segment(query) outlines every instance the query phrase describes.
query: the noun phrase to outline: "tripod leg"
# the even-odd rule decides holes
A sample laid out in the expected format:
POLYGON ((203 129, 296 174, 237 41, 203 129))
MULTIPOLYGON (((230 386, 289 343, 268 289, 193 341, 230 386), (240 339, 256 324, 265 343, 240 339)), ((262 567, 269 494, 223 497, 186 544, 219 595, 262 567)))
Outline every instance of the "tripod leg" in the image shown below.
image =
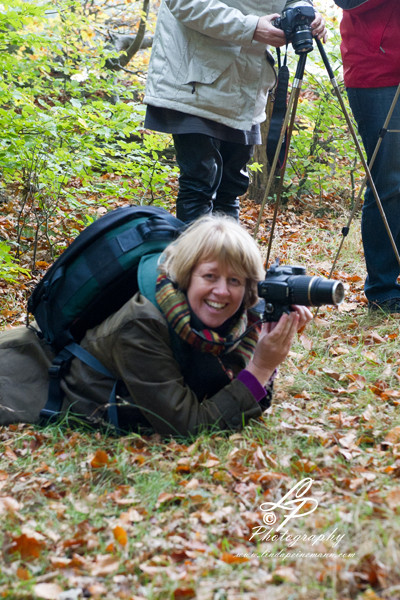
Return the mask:
MULTIPOLYGON (((271 189, 275 174, 280 152, 288 128, 287 139, 287 146, 290 147, 290 138, 292 133, 297 106, 303 78, 307 55, 306 52, 300 55, 292 88, 280 135, 271 168, 270 174, 260 209, 258 218, 253 235, 255 237, 258 231, 264 209, 271 189), (290 127, 288 130, 289 118, 290 120, 290 127)), ((274 220, 270 235, 272 239, 274 233, 275 219, 274 220)), ((280 174, 282 182, 284 174, 284 167, 280 174)), ((275 216, 276 218, 277 209, 275 209, 275 216)), ((278 196, 276 202, 278 203, 278 196)))
MULTIPOLYGON (((373 194, 392 246, 394 253, 400 266, 400 256, 383 208, 382 204, 377 191, 362 149, 346 107, 341 93, 335 77, 324 49, 322 43, 318 38, 316 42, 329 77, 345 118, 350 132, 352 136, 366 174, 366 178, 373 194)), ((379 147, 374 154, 374 160, 379 149, 379 147)))

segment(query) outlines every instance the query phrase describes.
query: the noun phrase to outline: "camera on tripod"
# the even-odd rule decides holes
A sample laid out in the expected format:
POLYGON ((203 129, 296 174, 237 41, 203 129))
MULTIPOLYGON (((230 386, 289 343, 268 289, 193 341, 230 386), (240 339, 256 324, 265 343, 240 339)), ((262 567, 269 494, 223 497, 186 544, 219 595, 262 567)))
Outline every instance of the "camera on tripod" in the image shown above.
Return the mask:
POLYGON ((287 44, 291 42, 296 54, 307 53, 313 50, 313 37, 311 29, 311 24, 315 17, 315 12, 313 7, 308 3, 299 2, 296 6, 285 9, 280 17, 271 22, 277 28, 281 29, 285 33, 287 44))
POLYGON ((291 305, 298 305, 319 307, 326 304, 331 305, 338 305, 344 300, 344 285, 339 281, 313 276, 307 276, 305 268, 301 266, 287 265, 280 266, 278 259, 267 271, 265 280, 258 283, 258 294, 265 302, 263 321, 268 322, 278 321, 282 314, 291 312, 291 305))

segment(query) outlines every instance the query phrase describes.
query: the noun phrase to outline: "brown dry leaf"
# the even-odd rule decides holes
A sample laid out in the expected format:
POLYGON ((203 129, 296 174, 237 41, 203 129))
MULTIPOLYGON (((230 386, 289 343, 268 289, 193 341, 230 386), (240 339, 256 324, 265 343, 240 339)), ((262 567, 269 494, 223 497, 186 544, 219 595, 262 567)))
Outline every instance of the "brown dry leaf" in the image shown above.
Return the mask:
POLYGON ((110 458, 106 451, 101 450, 97 450, 93 458, 91 459, 90 464, 92 468, 101 468, 105 466, 108 466, 110 462, 110 458))
POLYGON ((327 368, 323 368, 323 372, 337 381, 340 379, 341 375, 337 372, 327 368))
POLYGON ((5 496, 7 497, 0 497, 0 515, 3 514, 7 512, 11 513, 15 513, 17 511, 21 508, 21 504, 13 498, 11 497, 5 496))
POLYGON ((26 567, 19 566, 17 570, 17 577, 21 580, 26 581, 30 579, 31 578, 31 574, 28 569, 24 568, 26 567))
POLYGON ((370 342, 374 344, 384 343, 385 341, 386 340, 377 333, 373 331, 370 331, 366 337, 365 341, 368 342, 370 342))
POLYGON ((347 374, 346 378, 357 385, 359 389, 363 389, 365 386, 366 382, 366 378, 358 373, 353 373, 355 374, 347 374))
POLYGON ((262 471, 254 471, 249 474, 245 479, 255 483, 259 483, 263 484, 263 487, 271 487, 272 485, 277 483, 284 479, 288 479, 288 476, 286 474, 273 472, 267 472, 264 470, 262 471))
POLYGON ((350 352, 348 348, 341 346, 337 346, 335 347, 331 347, 329 350, 330 354, 333 356, 337 356, 346 355, 350 352))
POLYGON ((400 399, 400 391, 398 390, 391 390, 385 389, 381 394, 382 401, 383 400, 393 400, 400 399))
POLYGON ((35 268, 40 269, 47 269, 50 265, 51 264, 45 261, 37 261, 35 264, 35 268))
POLYGON ((366 410, 362 413, 362 417, 365 421, 369 421, 374 412, 374 409, 372 405, 371 404, 367 406, 366 410))
POLYGON ((300 337, 300 341, 303 347, 308 350, 312 350, 313 346, 313 342, 310 338, 303 334, 301 334, 300 337))
POLYGON ((353 458, 353 453, 350 451, 344 448, 337 448, 337 452, 341 454, 346 460, 351 461, 353 458))
POLYGON ((138 510, 132 508, 127 511, 119 515, 119 519, 122 523, 126 523, 139 522, 143 521, 145 513, 141 514, 138 510))
POLYGON ((364 483, 364 481, 362 477, 360 478, 354 478, 350 481, 349 486, 350 489, 354 491, 361 487, 364 483))
POLYGON ((390 431, 389 431, 385 437, 384 441, 387 443, 391 444, 395 444, 400 442, 400 426, 397 426, 390 431))
POLYGON ((216 458, 210 458, 200 465, 201 466, 205 468, 211 468, 217 466, 219 466, 220 462, 220 460, 216 458))
POLYGON ((174 591, 174 600, 185 600, 189 599, 197 597, 196 596, 196 592, 194 588, 190 587, 179 587, 181 588, 176 588, 174 591))
POLYGON ((250 560, 248 558, 232 554, 228 552, 223 552, 221 556, 221 560, 229 564, 235 564, 247 562, 250 560))
POLYGON ((52 583, 39 583, 34 586, 34 592, 38 599, 43 600, 58 600, 63 590, 58 584, 52 583))
POLYGON ((293 569, 289 567, 280 567, 273 572, 273 580, 279 582, 287 581, 288 582, 294 583, 298 583, 298 579, 295 573, 294 569, 293 569))
POLYGON ((3 456, 6 457, 12 461, 16 461, 18 457, 17 456, 13 450, 7 446, 3 452, 3 456))
POLYGON ((156 576, 161 571, 165 569, 164 567, 156 566, 150 564, 143 563, 139 565, 140 570, 147 574, 152 576, 156 576))
POLYGON ((363 357, 376 364, 380 364, 381 362, 380 358, 379 360, 378 358, 374 352, 370 351, 363 351, 363 357))
POLYGON ((131 462, 134 463, 141 465, 147 461, 148 459, 149 461, 149 457, 143 454, 139 453, 138 454, 134 454, 131 458, 131 462))
POLYGON ((172 501, 178 503, 185 499, 185 494, 173 494, 166 492, 164 492, 159 495, 156 506, 158 507, 162 504, 172 501))
POLYGON ((177 465, 176 470, 178 472, 186 473, 190 473, 192 471, 193 465, 192 463, 195 462, 189 457, 183 457, 177 461, 177 465))
POLYGON ((344 301, 338 306, 338 310, 341 312, 350 312, 354 311, 356 307, 354 303, 346 302, 344 301))
POLYGON ((386 497, 386 501, 389 507, 393 510, 395 510, 400 507, 400 488, 393 488, 388 494, 386 497))
POLYGON ((98 555, 95 560, 89 568, 92 575, 96 577, 101 577, 106 576, 112 573, 118 569, 120 564, 118 559, 111 555, 98 555))
POLYGON ((18 552, 23 560, 28 560, 40 557, 41 550, 44 548, 44 543, 36 538, 28 535, 23 532, 20 536, 13 538, 12 542, 7 553, 12 554, 18 552))
POLYGON ((344 436, 340 438, 339 439, 339 443, 344 447, 349 449, 353 449, 356 446, 355 441, 357 437, 357 435, 355 431, 350 431, 344 436))
POLYGON ((308 400, 312 399, 311 398, 310 394, 306 391, 305 390, 301 392, 294 395, 294 398, 300 398, 308 400))
MULTIPOLYGON (((107 589, 105 585, 100 583, 92 583, 85 586, 85 591, 87 591, 87 595, 89 598, 93 598, 97 600, 107 597, 107 589)), ((133 595, 129 596, 129 600, 147 600, 140 596, 133 595)))
POLYGON ((358 565, 355 565, 355 573, 356 579, 360 578, 360 582, 367 581, 371 587, 385 587, 387 582, 387 567, 372 554, 368 554, 361 559, 358 565))
POLYGON ((66 568, 71 565, 72 560, 64 557, 51 557, 49 558, 50 562, 55 569, 62 569, 66 568))

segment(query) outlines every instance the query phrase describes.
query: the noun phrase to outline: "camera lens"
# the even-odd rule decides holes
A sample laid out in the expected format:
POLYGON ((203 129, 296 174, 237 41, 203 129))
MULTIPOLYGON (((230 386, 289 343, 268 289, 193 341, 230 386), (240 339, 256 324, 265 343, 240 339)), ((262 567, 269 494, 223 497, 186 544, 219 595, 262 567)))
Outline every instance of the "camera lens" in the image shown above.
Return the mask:
POLYGON ((307 53, 313 50, 313 38, 309 26, 299 26, 293 35, 292 44, 296 54, 307 53))
POLYGON ((334 305, 340 304, 344 298, 344 285, 339 281, 316 277, 298 276, 295 278, 291 279, 290 285, 291 289, 291 301, 295 304, 310 306, 320 306, 325 304, 334 305))
POLYGON ((319 306, 325 304, 338 305, 344 300, 344 287, 342 283, 338 281, 333 281, 328 279, 316 278, 310 287, 310 299, 313 306, 319 306))

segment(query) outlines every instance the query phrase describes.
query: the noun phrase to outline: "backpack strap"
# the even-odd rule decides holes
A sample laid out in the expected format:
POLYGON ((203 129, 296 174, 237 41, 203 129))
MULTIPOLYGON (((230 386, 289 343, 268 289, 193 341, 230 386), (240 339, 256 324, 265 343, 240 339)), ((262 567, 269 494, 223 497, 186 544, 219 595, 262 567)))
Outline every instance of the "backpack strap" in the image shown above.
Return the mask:
POLYGON ((56 420, 61 414, 61 409, 63 400, 63 396, 60 385, 61 379, 68 370, 73 356, 69 351, 64 348, 57 354, 48 370, 49 378, 48 398, 46 404, 40 413, 40 417, 43 423, 56 420))
POLYGON ((155 294, 156 290, 156 282, 159 274, 158 269, 158 263, 161 253, 162 252, 155 252, 155 253, 144 255, 140 260, 137 271, 137 279, 139 291, 155 306, 158 307, 155 294))
POLYGON ((118 381, 112 373, 99 361, 91 354, 75 342, 70 342, 55 358, 49 369, 49 390, 47 403, 40 413, 40 417, 46 422, 54 420, 61 416, 61 412, 63 400, 63 396, 61 388, 61 380, 65 375, 69 368, 73 357, 77 357, 83 362, 96 371, 114 380, 114 384, 109 399, 107 413, 108 411, 108 420, 118 431, 118 418, 116 400, 116 390, 118 381))

